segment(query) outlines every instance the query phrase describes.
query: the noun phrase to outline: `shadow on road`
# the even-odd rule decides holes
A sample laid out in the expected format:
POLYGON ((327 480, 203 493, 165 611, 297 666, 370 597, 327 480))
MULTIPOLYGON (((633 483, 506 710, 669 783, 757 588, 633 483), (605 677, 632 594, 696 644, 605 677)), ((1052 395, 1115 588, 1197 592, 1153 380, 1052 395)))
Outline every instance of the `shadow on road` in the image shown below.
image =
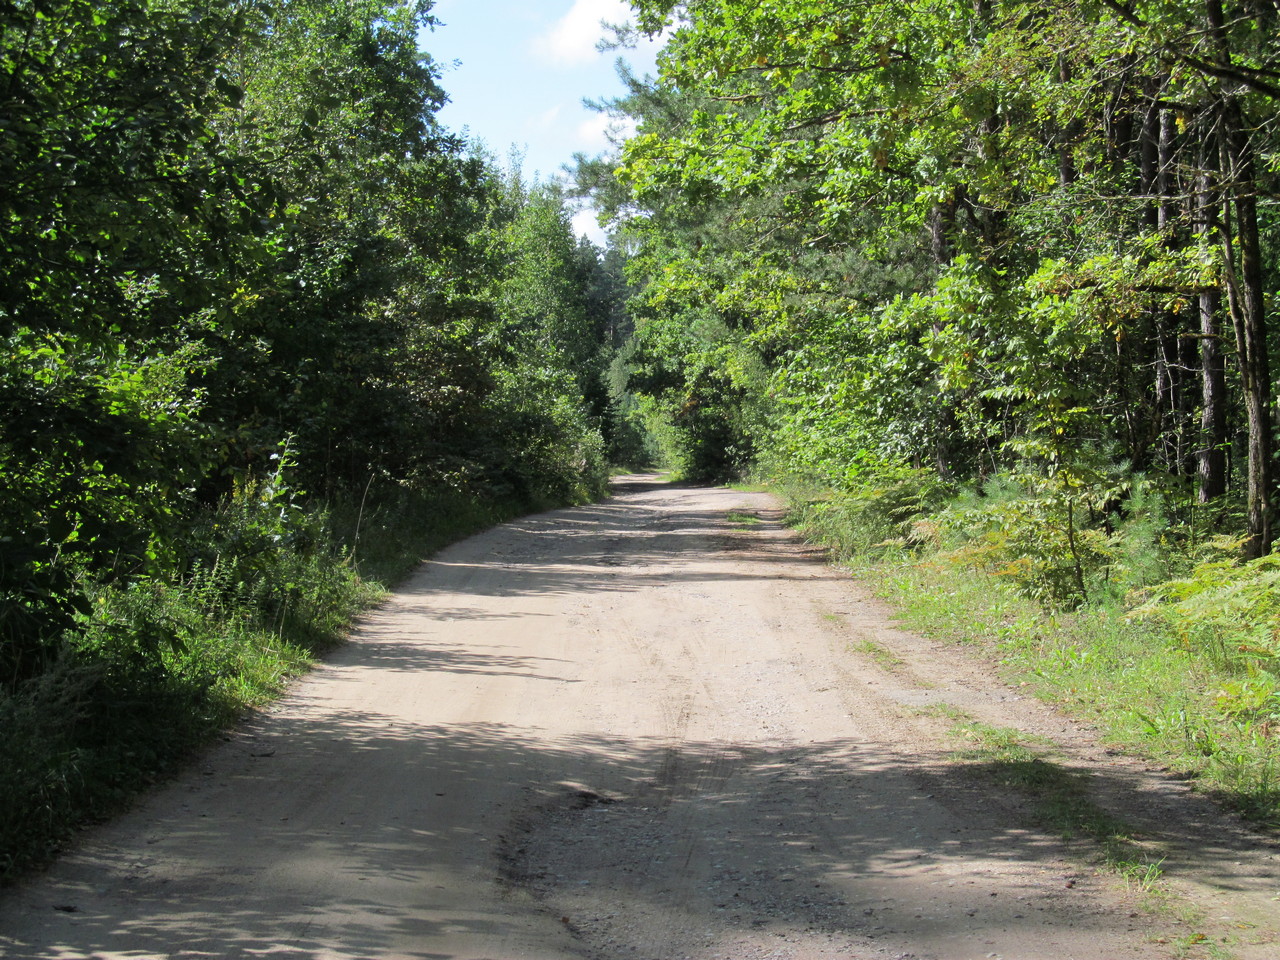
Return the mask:
MULTIPOLYGON (((983 927, 981 911, 939 919, 937 877, 927 871, 951 859, 1038 862, 1060 857, 1059 844, 1007 822, 1007 810, 995 804, 983 815, 982 787, 939 757, 892 763, 865 743, 826 743, 775 751, 708 743, 665 743, 588 737, 551 746, 514 729, 485 725, 416 728, 378 714, 352 714, 301 729, 267 730, 274 752, 248 760, 226 787, 260 803, 242 819, 202 817, 197 804, 181 820, 155 824, 163 840, 128 863, 113 852, 81 869, 128 892, 133 919, 97 911, 89 886, 73 902, 35 906, 65 919, 65 930, 51 944, 6 943, 6 957, 163 956, 358 958, 383 956, 407 938, 425 944, 446 930, 501 936, 503 926, 519 918, 451 916, 430 920, 385 895, 387 887, 415 888, 454 829, 468 842, 487 845, 493 877, 547 899, 579 878, 557 877, 562 851, 577 843, 595 847, 594 856, 572 858, 619 910, 686 910, 701 917, 721 915, 726 929, 801 922, 838 934, 868 937, 907 934, 918 944, 983 927), (397 781, 417 784, 413 815, 392 819, 378 778, 337 785, 346 812, 341 821, 320 825, 304 817, 309 784, 291 782, 289 771, 308 767, 377 769, 398 770, 397 781), (436 810, 493 796, 495 780, 532 799, 495 837, 478 837, 470 827, 443 827, 436 810), (911 837, 917 807, 942 798, 955 809, 949 833, 911 837), (186 881, 155 883, 148 878, 147 853, 186 850, 186 881), (241 877, 234 853, 247 841, 274 863, 268 877, 241 877), (692 845, 713 873, 692 879, 683 873, 692 845), (858 876, 892 876, 902 875, 887 905, 883 879, 859 884, 858 876), (383 895, 352 898, 348 891, 374 877, 383 895), (708 899, 695 894, 673 907, 672 892, 705 889, 716 891, 708 899), (254 901, 265 883, 271 892, 269 909, 254 901), (317 879, 316 864, 323 864, 328 879, 317 879)), ((1236 856, 1231 849, 1201 850, 1205 875, 1236 856)), ((990 901, 979 868, 970 900, 980 908, 990 901)), ((1084 911, 1075 920, 1081 927, 1110 921, 1084 911)), ((400 949, 394 955, 437 959, 446 954, 400 949)))
MULTIPOLYGON (((547 513, 512 522, 439 555, 402 586, 400 593, 407 598, 422 597, 422 605, 409 608, 418 612, 436 611, 436 596, 453 592, 460 578, 475 596, 507 596, 641 590, 658 583, 771 580, 797 575, 780 571, 779 558, 804 565, 803 580, 845 581, 848 577, 827 566, 825 552, 787 536, 779 511, 761 511, 746 523, 703 505, 698 494, 707 488, 687 487, 689 506, 672 505, 671 484, 638 482, 638 490, 598 504, 547 513), (501 567, 504 577, 468 579, 468 572, 485 573, 501 567), (647 506, 645 500, 656 490, 663 490, 661 505, 647 506), (454 576, 436 577, 432 571, 448 570, 454 576)), ((466 610, 449 610, 444 616, 467 617, 466 610)))

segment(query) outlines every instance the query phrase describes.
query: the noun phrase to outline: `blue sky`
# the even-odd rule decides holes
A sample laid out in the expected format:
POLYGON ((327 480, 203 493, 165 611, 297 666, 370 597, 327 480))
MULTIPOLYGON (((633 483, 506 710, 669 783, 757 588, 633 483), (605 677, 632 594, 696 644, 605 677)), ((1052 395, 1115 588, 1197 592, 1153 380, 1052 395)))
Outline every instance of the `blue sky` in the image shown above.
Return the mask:
MULTIPOLYGON (((638 74, 652 73, 656 44, 632 51, 597 52, 596 43, 606 34, 599 22, 626 20, 629 8, 623 0, 437 0, 432 12, 443 24, 422 37, 422 45, 441 67, 441 81, 451 100, 439 116, 443 124, 456 132, 466 128, 472 139, 484 141, 490 152, 505 161, 513 145, 524 153, 523 169, 527 178, 552 179, 578 150, 591 156, 609 149, 606 129, 609 119, 582 106, 582 98, 603 99, 622 93, 614 62, 623 55, 638 74)), ((575 219, 575 225, 598 243, 603 240, 591 214, 585 212, 575 219)))

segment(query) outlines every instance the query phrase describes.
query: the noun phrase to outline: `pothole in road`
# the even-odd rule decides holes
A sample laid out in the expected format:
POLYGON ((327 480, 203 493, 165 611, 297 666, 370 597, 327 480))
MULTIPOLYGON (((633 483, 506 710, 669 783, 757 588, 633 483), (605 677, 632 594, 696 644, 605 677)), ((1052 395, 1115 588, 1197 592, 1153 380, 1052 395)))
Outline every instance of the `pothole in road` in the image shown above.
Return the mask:
POLYGON ((821 839, 813 832, 810 813, 788 818, 787 807, 795 805, 793 774, 779 773, 775 789, 746 796, 742 792, 692 791, 685 785, 648 784, 633 796, 621 797, 578 787, 565 788, 532 809, 504 839, 500 853, 502 882, 531 895, 541 908, 564 923, 591 956, 707 957, 872 957, 900 955, 878 950, 866 937, 883 920, 871 905, 849 903, 839 885, 829 881, 831 864, 817 851, 821 839))

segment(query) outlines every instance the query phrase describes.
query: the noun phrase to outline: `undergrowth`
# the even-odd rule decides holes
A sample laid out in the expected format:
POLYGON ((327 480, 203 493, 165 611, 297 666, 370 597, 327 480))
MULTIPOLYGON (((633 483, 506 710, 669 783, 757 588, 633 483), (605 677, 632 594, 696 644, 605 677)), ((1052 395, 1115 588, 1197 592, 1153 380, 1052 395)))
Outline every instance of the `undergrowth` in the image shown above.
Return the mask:
POLYGON ((50 858, 80 827, 117 812, 136 792, 166 776, 244 712, 273 698, 320 653, 340 640, 354 615, 374 602, 432 551, 519 513, 524 504, 497 501, 446 488, 427 494, 397 487, 367 489, 360 497, 329 504, 309 502, 290 491, 279 470, 274 476, 239 486, 230 498, 191 523, 190 563, 167 574, 85 584, 86 610, 36 677, 0 689, 0 881, 9 881, 50 858))
POLYGON ((1280 825, 1280 595, 1280 555, 1243 564, 1236 542, 1211 535, 1198 515, 1175 517, 1170 507, 1131 489, 1128 509, 1119 522, 1108 522, 1080 496, 1069 512, 1062 497, 1004 480, 988 484, 980 495, 948 489, 923 474, 903 473, 844 492, 816 494, 812 485, 780 490, 792 505, 792 522, 843 560, 898 608, 909 627, 952 642, 977 644, 997 655, 1007 679, 1093 723, 1106 740, 1196 780, 1197 786, 1262 824, 1280 825))

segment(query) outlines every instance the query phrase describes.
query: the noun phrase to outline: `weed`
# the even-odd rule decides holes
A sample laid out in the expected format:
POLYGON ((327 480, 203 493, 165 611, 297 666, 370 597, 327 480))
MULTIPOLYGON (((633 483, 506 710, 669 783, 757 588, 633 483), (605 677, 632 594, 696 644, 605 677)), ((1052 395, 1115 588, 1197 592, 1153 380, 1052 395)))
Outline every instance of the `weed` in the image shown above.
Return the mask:
POLYGON ((758 515, 737 511, 729 511, 725 518, 728 523, 733 524, 741 528, 754 526, 763 522, 758 515))
POLYGON ((1110 862, 1111 868, 1131 886, 1145 893, 1150 893, 1157 889, 1158 884, 1163 876, 1163 868, 1164 858, 1154 861, 1143 861, 1124 859, 1118 857, 1110 862))
POLYGON ((850 644, 850 649, 866 655, 884 669, 889 670, 902 665, 905 661, 887 648, 868 639, 859 642, 850 644))
POLYGON ((986 753, 995 753, 1012 750, 1030 744, 1046 746, 1052 745, 1052 741, 1039 735, 1026 733, 1014 728, 996 727, 967 717, 953 729, 953 735, 965 737, 976 742, 980 750, 986 753))
POLYGON ((918 715, 935 717, 940 719, 950 721, 954 724, 958 725, 974 720, 969 713, 948 703, 938 703, 914 709, 918 715))
POLYGON ((1159 940, 1158 942, 1167 943, 1172 946, 1174 956, 1178 958, 1188 958, 1193 956, 1206 957, 1210 960, 1227 960, 1234 955, 1221 945, 1214 942, 1207 934, 1198 931, 1159 940))

